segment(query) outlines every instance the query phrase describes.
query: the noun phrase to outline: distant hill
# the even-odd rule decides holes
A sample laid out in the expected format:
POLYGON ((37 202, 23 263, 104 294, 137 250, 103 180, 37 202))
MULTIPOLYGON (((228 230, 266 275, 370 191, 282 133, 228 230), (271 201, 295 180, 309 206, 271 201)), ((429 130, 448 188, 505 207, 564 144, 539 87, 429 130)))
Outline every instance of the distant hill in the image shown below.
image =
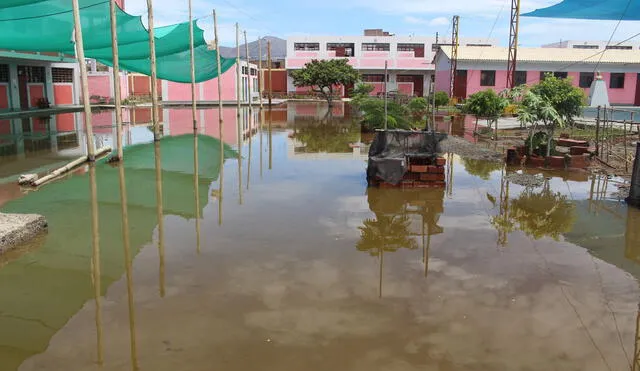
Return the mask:
MULTIPOLYGON (((271 36, 265 36, 262 41, 262 56, 263 60, 267 60, 267 40, 271 41, 271 48, 272 60, 283 60, 286 56, 286 40, 271 36)), ((236 47, 230 47, 220 46, 221 56, 227 58, 236 58, 236 47)), ((248 43, 249 49, 249 55, 251 59, 258 59, 259 54, 258 41, 253 41, 248 43)), ((245 58, 245 51, 246 49, 244 43, 240 47, 240 52, 241 58, 245 58)))

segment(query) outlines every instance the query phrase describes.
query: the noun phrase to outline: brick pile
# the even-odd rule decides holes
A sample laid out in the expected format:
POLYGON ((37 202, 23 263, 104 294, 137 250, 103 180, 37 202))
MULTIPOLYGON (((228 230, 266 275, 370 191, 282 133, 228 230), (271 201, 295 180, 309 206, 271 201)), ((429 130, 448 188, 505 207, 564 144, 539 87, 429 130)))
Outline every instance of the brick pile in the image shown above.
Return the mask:
POLYGON ((377 184, 382 188, 443 188, 446 186, 445 177, 445 171, 446 159, 442 157, 437 157, 433 159, 427 158, 418 158, 406 157, 408 171, 404 175, 402 181, 396 185, 382 181, 377 184))

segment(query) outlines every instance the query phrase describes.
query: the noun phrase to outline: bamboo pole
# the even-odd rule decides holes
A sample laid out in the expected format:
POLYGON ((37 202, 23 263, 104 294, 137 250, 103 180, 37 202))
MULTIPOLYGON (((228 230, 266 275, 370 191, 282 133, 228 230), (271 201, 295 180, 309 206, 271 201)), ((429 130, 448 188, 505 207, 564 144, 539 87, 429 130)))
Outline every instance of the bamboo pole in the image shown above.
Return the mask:
POLYGON ((269 107, 269 111, 268 130, 268 152, 269 150, 268 157, 268 169, 270 170, 272 169, 273 159, 273 143, 272 122, 272 110, 270 105, 269 107))
POLYGON ((218 196, 218 224, 222 225, 222 211, 224 168, 224 146, 223 115, 222 87, 221 76, 221 59, 219 51, 219 41, 218 32, 217 15, 215 10, 213 10, 214 30, 214 39, 216 51, 217 77, 218 105, 219 134, 220 144, 220 172, 218 196))
POLYGON ((120 191, 121 213, 122 237, 123 241, 124 257, 127 287, 127 295, 129 314, 130 346, 132 369, 138 370, 135 322, 135 314, 133 290, 133 278, 130 243, 127 194, 126 190, 125 173, 124 167, 121 163, 119 167, 119 185, 120 191))
MULTIPOLYGON (((81 156, 75 160, 53 171, 49 174, 33 182, 32 184, 35 188, 66 173, 72 170, 78 166, 88 161, 88 156, 81 156)), ((96 153, 96 157, 99 157, 104 154, 111 151, 113 149, 108 146, 102 148, 96 153)))
POLYGON ((152 117, 154 132, 154 141, 160 141, 160 126, 158 114, 157 76, 155 42, 154 29, 153 6, 153 0, 147 0, 149 37, 150 59, 150 63, 151 75, 150 79, 152 100, 152 117))
POLYGON ((268 104, 271 108, 272 104, 272 97, 273 93, 272 86, 272 66, 271 45, 271 41, 267 39, 267 52, 268 74, 269 78, 268 85, 268 104))
POLYGON ((262 180, 263 172, 263 126, 265 118, 265 113, 261 108, 260 113, 260 120, 259 131, 260 143, 259 141, 260 155, 259 157, 260 161, 260 177, 262 180))
POLYGON ((241 74, 240 53, 240 32, 238 23, 236 23, 236 63, 237 67, 236 72, 236 92, 237 130, 238 164, 238 176, 239 198, 239 204, 243 205, 242 182, 242 144, 243 140, 242 136, 243 134, 241 118, 241 89, 244 91, 241 85, 241 74))
POLYGON ((190 51, 190 62, 191 94, 192 103, 191 106, 192 113, 193 129, 196 133, 198 129, 196 117, 196 96, 195 89, 196 91, 195 78, 195 63, 194 40, 194 29, 192 9, 192 0, 188 0, 189 24, 189 29, 190 51))
POLYGON ((85 134, 86 135, 87 147, 88 161, 92 162, 95 161, 95 149, 92 124, 92 116, 89 92, 86 61, 85 57, 81 22, 79 8, 78 0, 72 0, 74 23, 74 36, 76 56, 79 63, 82 91, 82 96, 84 112, 85 134))
POLYGON ((262 111, 263 107, 263 96, 262 98, 263 90, 263 81, 262 60, 262 38, 261 36, 258 40, 259 57, 258 62, 258 66, 259 88, 259 94, 260 108, 262 111))
POLYGON ((158 225, 158 241, 159 263, 159 289, 160 297, 165 297, 165 259, 164 236, 163 202, 162 166, 161 165, 161 150, 159 142, 155 142, 154 145, 156 193, 156 209, 158 225))
POLYGON ((101 267, 100 250, 99 227, 98 200, 95 168, 94 164, 89 164, 90 193, 91 197, 91 221, 92 243, 92 258, 91 262, 92 280, 94 290, 95 310, 95 317, 97 341, 97 362, 101 365, 104 359, 103 352, 103 333, 102 318, 101 295, 101 267))
POLYGON ((112 68, 114 84, 114 98, 116 122, 116 133, 117 161, 123 161, 123 130, 121 96, 120 74, 119 63, 119 54, 117 36, 117 30, 116 7, 115 0, 110 0, 110 18, 112 49, 112 54, 113 64, 112 68))

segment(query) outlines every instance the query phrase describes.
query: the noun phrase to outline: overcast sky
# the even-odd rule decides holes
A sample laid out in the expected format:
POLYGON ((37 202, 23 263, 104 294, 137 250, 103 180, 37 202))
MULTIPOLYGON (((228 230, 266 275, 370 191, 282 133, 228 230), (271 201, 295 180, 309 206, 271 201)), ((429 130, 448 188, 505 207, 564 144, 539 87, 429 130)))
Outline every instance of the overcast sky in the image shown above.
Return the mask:
MULTIPOLYGON (((319 0, 279 0, 275 1, 253 0, 192 0, 195 18, 203 18, 198 24, 206 31, 205 38, 213 38, 211 10, 215 7, 219 17, 221 40, 224 45, 235 44, 234 22, 239 22, 242 30, 246 30, 250 41, 267 35, 285 38, 294 35, 361 35, 364 28, 382 28, 398 35, 435 35, 436 31, 443 35, 451 35, 451 17, 455 14, 460 15, 460 35, 464 37, 496 38, 505 47, 508 42, 510 0, 319 0)), ((522 17, 520 29, 520 46, 535 46, 567 39, 590 40, 608 40, 611 36, 617 21, 598 21, 566 20, 522 17)), ((157 26, 188 21, 187 0, 154 0, 155 20, 157 26)), ((623 40, 638 32, 638 24, 633 22, 622 22, 614 35, 614 40, 623 40)), ((522 0, 522 13, 554 4, 561 0, 522 0)), ((127 12, 146 16, 146 0, 125 0, 127 12)))

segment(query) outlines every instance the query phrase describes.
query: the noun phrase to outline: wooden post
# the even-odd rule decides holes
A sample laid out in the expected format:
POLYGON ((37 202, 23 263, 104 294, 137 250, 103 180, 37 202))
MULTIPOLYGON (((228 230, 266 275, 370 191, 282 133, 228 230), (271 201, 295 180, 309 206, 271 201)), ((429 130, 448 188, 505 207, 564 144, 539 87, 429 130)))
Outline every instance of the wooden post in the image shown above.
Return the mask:
POLYGON ((270 170, 272 169, 273 159, 273 146, 272 119, 272 110, 270 105, 269 107, 269 111, 268 130, 268 152, 269 150, 268 157, 268 169, 270 170))
POLYGON ((147 0, 149 37, 150 59, 150 63, 151 77, 150 77, 152 101, 152 118, 154 129, 154 141, 158 141, 160 138, 160 126, 158 112, 157 78, 155 44, 153 12, 153 0, 147 0))
POLYGON ((260 108, 262 111, 263 105, 263 96, 262 98, 263 90, 263 82, 264 78, 262 68, 262 40, 261 36, 258 40, 259 57, 258 64, 258 69, 259 87, 259 91, 260 99, 259 97, 260 104, 260 108))
POLYGON ((85 132, 87 144, 88 161, 91 162, 95 161, 95 150, 92 123, 92 117, 87 74, 81 23, 79 9, 78 0, 72 0, 74 23, 74 37, 76 54, 79 64, 80 71, 84 112, 85 132))
POLYGON ((92 279, 94 291, 95 309, 95 317, 97 341, 97 363, 102 365, 104 360, 103 351, 103 337, 102 314, 101 299, 102 295, 101 290, 101 268, 100 249, 99 226, 99 219, 98 200, 95 168, 95 164, 89 164, 90 195, 91 197, 91 221, 92 243, 92 258, 91 263, 92 279))
POLYGON ((272 96, 273 92, 272 87, 272 67, 271 46, 271 41, 267 39, 267 52, 268 74, 269 78, 268 85, 268 103, 271 108, 272 102, 272 96))
POLYGON ((196 241, 196 249, 199 255, 201 251, 201 224, 200 220, 201 216, 200 211, 200 203, 199 196, 200 198, 199 181, 199 154, 198 145, 199 143, 197 129, 196 129, 193 136, 194 148, 194 173, 193 178, 194 184, 195 212, 196 241))
POLYGON ((220 144, 220 171, 218 196, 218 224, 222 225, 222 209, 224 174, 224 147, 223 116, 222 86, 221 77, 222 74, 221 69, 221 57, 219 51, 219 43, 217 19, 217 15, 215 10, 213 10, 214 30, 214 39, 216 51, 217 78, 218 104, 219 134, 220 144))
POLYGON ((119 59, 119 54, 117 36, 117 30, 116 7, 115 0, 110 0, 110 22, 111 28, 112 50, 113 67, 114 91, 115 114, 116 120, 116 133, 117 161, 123 161, 123 144, 122 139, 123 135, 122 120, 121 93, 119 59))
POLYGON ((137 371, 137 352, 135 324, 135 315, 133 289, 133 280, 132 265, 130 247, 129 225, 128 212, 128 205, 126 187, 124 165, 119 165, 119 180, 121 211, 121 216, 122 236, 124 252, 124 258, 127 287, 127 294, 129 313, 130 343, 132 368, 137 371))
POLYGON ((196 133, 198 129, 196 117, 196 97, 195 92, 196 88, 195 83, 195 63, 194 40, 194 30, 192 10, 192 0, 189 0, 188 4, 189 20, 189 26, 190 48, 190 58, 191 90, 192 106, 191 104, 193 127, 194 133, 196 133))
POLYGON ((245 56, 247 64, 247 86, 249 106, 248 126, 249 130, 249 150, 248 155, 247 178, 247 191, 249 188, 250 177, 251 167, 252 145, 253 116, 252 105, 252 83, 251 72, 249 64, 249 48, 247 40, 247 34, 244 30, 245 56))
POLYGON ((384 130, 388 130, 388 105, 387 101, 388 97, 387 85, 388 77, 388 63, 385 59, 384 76, 384 126, 384 130))
POLYGON ((236 67, 237 65, 236 74, 236 92, 237 97, 236 101, 237 119, 237 136, 238 158, 238 175, 239 197, 239 203, 243 204, 242 185, 242 136, 243 134, 241 118, 241 103, 240 99, 241 89, 241 74, 240 53, 240 32, 238 23, 236 23, 236 67))
POLYGON ((629 172, 628 165, 628 161, 627 142, 627 138, 626 127, 627 129, 626 119, 623 124, 624 124, 623 133, 623 137, 624 143, 623 141, 624 151, 624 155, 625 173, 627 173, 629 172))

